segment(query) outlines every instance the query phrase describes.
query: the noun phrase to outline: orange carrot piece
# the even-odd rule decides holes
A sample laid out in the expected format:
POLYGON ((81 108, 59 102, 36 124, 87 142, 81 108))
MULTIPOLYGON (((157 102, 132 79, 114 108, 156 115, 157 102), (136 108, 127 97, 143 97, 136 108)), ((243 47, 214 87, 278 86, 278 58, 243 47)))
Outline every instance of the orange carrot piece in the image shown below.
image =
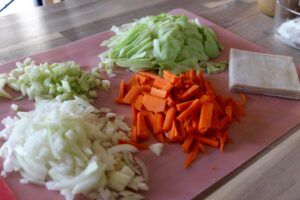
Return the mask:
POLYGON ((140 86, 139 82, 138 81, 135 76, 132 76, 130 80, 129 79, 129 84, 131 87, 136 86, 140 86))
POLYGON ((166 90, 168 93, 173 87, 173 85, 167 80, 160 77, 156 77, 154 80, 153 84, 151 85, 154 87, 160 89, 166 90))
POLYGON ((205 103, 207 104, 203 104, 201 110, 200 118, 198 127, 198 131, 203 134, 211 127, 211 123, 213 111, 213 104, 211 103, 205 103))
POLYGON ((132 105, 138 110, 141 111, 143 108, 143 95, 139 95, 136 100, 132 105))
POLYGON ((140 85, 144 85, 149 83, 150 81, 148 77, 138 74, 135 74, 135 77, 139 84, 140 85))
POLYGON ((158 89, 154 87, 152 87, 150 91, 150 94, 157 97, 162 98, 166 98, 168 93, 167 92, 167 91, 162 89, 158 89))
POLYGON ((212 98, 210 96, 206 95, 202 95, 200 99, 199 99, 201 103, 202 104, 212 102, 212 98))
POLYGON ((240 102, 238 102, 232 101, 232 104, 233 116, 238 122, 240 118, 241 117, 245 115, 244 110, 240 102))
POLYGON ((169 81, 164 79, 160 77, 156 77, 154 80, 153 85, 153 87, 155 87, 159 89, 161 89, 166 85, 171 83, 169 81))
POLYGON ((148 72, 144 71, 139 71, 138 74, 152 79, 154 80, 155 79, 158 77, 161 78, 159 76, 153 73, 148 72))
POLYGON ((178 112, 181 112, 189 107, 193 102, 193 100, 189 101, 187 101, 180 103, 176 105, 176 108, 178 112))
POLYGON ((184 142, 182 144, 182 148, 185 153, 191 152, 190 151, 191 147, 193 143, 194 139, 192 135, 188 135, 184 140, 184 142))
POLYGON ((138 141, 137 134, 137 129, 136 125, 132 125, 131 132, 131 139, 132 141, 137 142, 138 141))
POLYGON ((123 99, 123 102, 127 104, 131 104, 135 102, 137 97, 139 96, 141 91, 141 87, 139 86, 133 86, 128 92, 123 99))
POLYGON ((213 139, 206 137, 198 135, 197 136, 196 134, 195 139, 198 140, 204 144, 209 145, 216 148, 219 148, 219 141, 215 139, 213 139))
POLYGON ((192 117, 191 124, 193 131, 197 131, 198 126, 199 122, 199 116, 197 115, 195 115, 192 117))
POLYGON ((208 80, 204 80, 204 86, 207 92, 208 91, 214 91, 214 90, 211 84, 208 80))
POLYGON ((147 85, 149 84, 145 85, 142 85, 141 87, 143 92, 149 93, 150 92, 152 87, 150 86, 152 85, 147 85))
POLYGON ((183 138, 181 137, 183 136, 181 136, 176 123, 174 119, 171 130, 167 133, 169 133, 168 138, 171 140, 169 141, 176 142, 181 142, 183 138))
POLYGON ((154 132, 156 134, 161 133, 163 130, 164 118, 164 114, 162 113, 155 113, 155 117, 154 132))
POLYGON ((145 110, 143 110, 141 111, 144 117, 146 125, 152 132, 154 132, 155 122, 155 116, 153 112, 145 110))
POLYGON ((180 97, 180 99, 184 100, 188 100, 189 99, 197 94, 199 90, 199 86, 197 85, 192 85, 189 89, 184 92, 180 97))
POLYGON ((163 131, 169 131, 172 127, 173 122, 175 118, 176 112, 176 111, 175 107, 171 107, 167 110, 166 115, 163 126, 163 131))
POLYGON ((148 145, 144 144, 141 144, 136 142, 124 140, 120 140, 119 138, 118 143, 119 144, 129 144, 134 146, 139 149, 143 149, 141 150, 145 149, 148 149, 148 145))
POLYGON ((167 100, 167 104, 170 108, 171 107, 175 106, 176 103, 175 102, 172 98, 173 97, 169 96, 165 99, 167 100))
POLYGON ((227 105, 225 108, 225 113, 229 120, 232 121, 232 105, 227 105))
POLYGON ((166 107, 166 99, 162 99, 151 95, 145 94, 143 100, 143 104, 145 108, 149 111, 158 112, 164 112, 166 107))
POLYGON ((167 143, 167 142, 163 133, 161 132, 155 135, 155 136, 157 140, 161 143, 167 143))
POLYGON ((227 132, 222 132, 220 136, 218 137, 220 144, 220 150, 223 152, 226 141, 228 137, 228 136, 227 132))
POLYGON ((197 157, 199 153, 199 147, 196 145, 194 145, 194 146, 188 155, 187 159, 186 159, 184 164, 184 168, 188 168, 197 157))
POLYGON ((195 100, 194 100, 192 104, 185 110, 178 115, 177 118, 180 122, 183 122, 186 118, 191 117, 191 115, 195 113, 196 111, 197 113, 197 107, 198 109, 200 105, 200 101, 201 100, 197 99, 195 100))
POLYGON ((187 71, 187 75, 190 80, 195 83, 198 83, 198 78, 194 70, 192 69, 191 69, 187 71))
POLYGON ((177 76, 173 74, 169 71, 168 70, 164 70, 163 73, 163 77, 164 79, 169 81, 170 83, 175 84, 181 79, 177 76))
POLYGON ((138 110, 132 105, 131 107, 132 125, 135 126, 137 125, 137 116, 138 110))
POLYGON ((144 117, 142 112, 138 112, 137 117, 137 132, 136 130, 137 137, 138 139, 142 139, 144 140, 148 139, 150 131, 149 130, 146 125, 144 117))
POLYGON ((207 153, 202 143, 200 142, 198 142, 198 145, 202 153, 206 154, 207 153))

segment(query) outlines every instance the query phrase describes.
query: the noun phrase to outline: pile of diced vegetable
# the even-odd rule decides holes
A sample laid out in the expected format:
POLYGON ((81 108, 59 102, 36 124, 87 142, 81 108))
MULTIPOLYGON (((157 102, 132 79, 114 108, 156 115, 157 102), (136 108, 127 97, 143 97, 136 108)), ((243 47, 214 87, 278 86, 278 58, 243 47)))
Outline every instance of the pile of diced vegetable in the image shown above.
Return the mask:
POLYGON ((191 68, 195 70, 201 68, 211 73, 215 73, 223 71, 227 67, 227 62, 213 63, 206 63, 209 59, 217 57, 223 48, 218 41, 215 33, 209 27, 201 25, 197 20, 191 21, 185 16, 174 16, 166 14, 162 14, 157 16, 148 16, 140 19, 132 23, 126 24, 119 27, 113 26, 111 30, 115 32, 115 36, 103 42, 102 45, 108 47, 108 51, 100 54, 101 64, 110 74, 115 65, 127 68, 135 72, 142 70, 152 70, 162 74, 162 70, 168 70, 176 74, 186 71, 191 68))
POLYGON ((202 71, 196 72, 190 68, 190 70, 177 76, 168 71, 163 71, 163 77, 147 72, 142 71, 132 76, 128 84, 123 79, 120 84, 119 94, 116 100, 118 103, 131 105, 132 115, 132 128, 131 139, 133 143, 139 144, 148 139, 152 134, 160 143, 180 143, 184 152, 189 154, 184 164, 185 168, 189 167, 193 161, 197 158, 199 152, 205 153, 205 144, 223 151, 225 144, 230 141, 227 129, 235 118, 238 121, 244 115, 244 111, 243 107, 247 97, 241 93, 241 102, 235 101, 230 97, 223 96, 216 93, 211 83, 204 78, 202 71))
POLYGON ((27 95, 31 99, 39 98, 48 99, 56 98, 64 100, 72 99, 77 96, 87 100, 91 100, 97 97, 96 89, 101 87, 106 90, 109 88, 109 81, 102 79, 98 70, 98 66, 92 69, 91 73, 82 70, 79 65, 72 61, 63 63, 54 63, 50 64, 46 63, 41 64, 37 64, 29 58, 26 58, 23 63, 19 62, 15 63, 17 67, 8 73, 0 74, 0 95, 9 98, 13 97, 3 89, 6 84, 17 91, 21 91, 22 97, 27 95))
POLYGON ((36 102, 36 106, 34 110, 29 112, 18 112, 15 118, 8 117, 2 120, 5 127, 0 133, 0 137, 6 139, 0 150, 0 156, 4 158, 2 175, 15 171, 19 171, 23 177, 21 181, 23 183, 31 182, 44 185, 50 190, 57 190, 65 196, 66 200, 72 200, 76 194, 82 193, 92 199, 105 199, 109 200, 116 199, 142 199, 143 197, 133 191, 145 190, 149 190, 144 178, 148 175, 143 166, 143 172, 131 153, 139 151, 136 147, 128 144, 119 144, 119 140, 128 140, 128 132, 130 129, 123 120, 123 117, 111 112, 109 109, 97 109, 82 99, 77 98, 62 102, 55 100, 50 101, 46 100, 40 100, 36 102))

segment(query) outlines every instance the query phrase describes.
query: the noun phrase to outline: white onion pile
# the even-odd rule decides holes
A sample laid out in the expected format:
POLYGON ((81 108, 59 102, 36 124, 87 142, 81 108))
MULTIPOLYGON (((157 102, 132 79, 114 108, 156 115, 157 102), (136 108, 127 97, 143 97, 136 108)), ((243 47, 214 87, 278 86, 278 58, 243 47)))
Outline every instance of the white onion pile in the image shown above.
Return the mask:
POLYGON ((98 110, 87 102, 77 97, 75 99, 62 102, 54 100, 50 101, 46 100, 40 100, 36 102, 35 110, 28 112, 18 112, 16 118, 7 117, 2 122, 6 127, 0 132, 0 136, 6 140, 0 150, 0 156, 4 158, 2 175, 6 176, 8 172, 19 171, 22 176, 21 182, 25 183, 30 182, 44 185, 50 190, 57 190, 68 200, 72 200, 76 194, 83 194, 87 196, 91 199, 101 199, 106 200, 119 199, 128 200, 143 199, 143 196, 135 192, 141 190, 149 190, 146 181, 145 172, 140 171, 141 167, 136 163, 132 153, 138 151, 134 146, 126 144, 118 144, 119 139, 128 139, 127 133, 131 130, 124 121, 122 117, 110 112, 109 109, 102 109, 98 110))

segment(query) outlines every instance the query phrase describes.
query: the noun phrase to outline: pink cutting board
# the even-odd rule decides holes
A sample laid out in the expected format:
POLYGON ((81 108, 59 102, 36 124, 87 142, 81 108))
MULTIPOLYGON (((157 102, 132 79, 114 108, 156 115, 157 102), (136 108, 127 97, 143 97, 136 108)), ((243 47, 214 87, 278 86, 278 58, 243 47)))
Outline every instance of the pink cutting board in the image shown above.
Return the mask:
MULTIPOLYGON (((257 95, 249 95, 249 99, 246 106, 246 117, 242 119, 240 123, 233 123, 229 129, 229 133, 234 142, 226 146, 224 154, 215 149, 208 148, 208 153, 199 157, 189 169, 184 169, 183 164, 186 156, 182 151, 180 146, 176 144, 170 145, 166 145, 162 155, 158 157, 149 152, 143 152, 138 155, 145 163, 148 167, 150 176, 149 182, 150 190, 145 195, 146 199, 155 200, 184 200, 191 199, 200 194, 203 194, 207 189, 215 184, 227 175, 237 169, 244 163, 267 147, 294 127, 300 122, 300 105, 298 101, 284 99, 257 95)), ((58 48, 50 50, 46 52, 31 56, 38 62, 56 62, 72 60, 77 62, 88 69, 97 65, 99 61, 98 54, 106 49, 98 46, 102 41, 112 36, 112 32, 104 32, 58 48)), ((217 33, 218 37, 225 48, 218 60, 228 59, 228 53, 230 48, 234 48, 259 52, 266 52, 265 50, 202 18, 194 14, 182 9, 176 9, 169 13, 176 15, 186 15, 192 19, 197 17, 201 23, 210 27, 217 33)), ((9 176, 5 179, 7 183, 11 188, 18 200, 30 200, 34 199, 53 200, 53 199, 60 200, 65 199, 56 192, 51 192, 40 186, 36 186, 31 184, 25 185, 18 183, 19 175, 15 173, 9 176)), ((95 107, 110 107, 116 112, 125 114, 129 123, 130 121, 130 111, 129 107, 115 104, 113 99, 117 96, 120 79, 129 79, 132 73, 119 69, 117 72, 118 76, 111 79, 111 89, 108 93, 100 91, 100 96, 95 103, 95 107)), ((238 99, 238 94, 231 93, 228 89, 228 71, 215 75, 207 75, 206 78, 211 81, 218 92, 227 96, 232 96, 238 99)), ((10 108, 11 101, 0 99, 0 106, 1 110, 0 115, 1 119, 8 115, 14 115, 10 108)), ((32 108, 33 102, 26 100, 13 103, 19 104, 24 109, 32 108)), ((6 72, 15 66, 13 62, 0 66, 0 72, 6 72)))

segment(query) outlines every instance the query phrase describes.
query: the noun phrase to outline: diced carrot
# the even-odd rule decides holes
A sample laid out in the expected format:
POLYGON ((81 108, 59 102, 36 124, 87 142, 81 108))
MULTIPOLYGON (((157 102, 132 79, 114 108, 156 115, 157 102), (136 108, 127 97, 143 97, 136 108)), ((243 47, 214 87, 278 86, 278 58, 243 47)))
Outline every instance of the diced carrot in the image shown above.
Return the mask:
POLYGON ((123 99, 123 102, 127 104, 133 104, 136 100, 139 95, 140 95, 141 91, 141 87, 139 86, 133 86, 128 92, 123 99))
POLYGON ((170 72, 171 71, 165 70, 163 72, 163 77, 164 79, 169 81, 170 83, 175 84, 180 80, 179 77, 178 77, 170 72))
POLYGON ((231 122, 232 120, 232 105, 228 105, 225 107, 225 111, 226 115, 231 122))
POLYGON ((154 132, 156 134, 161 133, 163 130, 164 118, 164 114, 162 113, 155 113, 155 117, 154 132))
POLYGON ((136 100, 133 104, 133 105, 137 110, 141 111, 143 108, 143 95, 139 95, 136 100))
POLYGON ((189 89, 184 92, 180 97, 180 99, 184 100, 188 100, 189 99, 197 94, 199 90, 199 86, 197 85, 192 85, 189 89))
POLYGON ((162 89, 158 89, 154 87, 152 87, 150 93, 151 95, 161 98, 166 98, 167 96, 167 91, 162 89))
POLYGON ((152 132, 154 132, 155 122, 155 116, 153 112, 145 110, 143 110, 141 111, 144 117, 146 125, 152 132))
POLYGON ((176 104, 172 97, 170 96, 169 95, 166 99, 167 101, 167 105, 170 107, 172 107, 176 105, 176 104))
POLYGON ((148 77, 138 74, 135 75, 137 82, 138 80, 139 85, 144 85, 149 83, 150 81, 148 77))
POLYGON ((174 119, 171 130, 167 133, 169 133, 169 137, 167 137, 171 140, 169 141, 176 142, 181 142, 183 138, 181 137, 183 136, 181 136, 176 123, 174 119))
POLYGON ((217 148, 219 147, 219 143, 218 140, 209 138, 204 136, 197 135, 196 134, 195 139, 198 140, 204 144, 209 145, 213 147, 217 148))
POLYGON ((207 153, 202 143, 200 142, 197 143, 202 153, 205 153, 203 154, 207 153))
POLYGON ((223 152, 226 141, 228 136, 227 132, 221 132, 221 134, 218 138, 220 143, 220 150, 223 152))
POLYGON ((148 72, 144 71, 139 71, 138 74, 152 79, 154 80, 155 78, 159 77, 159 76, 153 73, 148 72))
POLYGON ((184 164, 184 168, 188 168, 197 157, 199 153, 199 146, 195 145, 194 146, 188 155, 187 159, 186 159, 184 164))
POLYGON ((144 117, 142 113, 140 112, 138 112, 137 117, 137 132, 136 130, 137 137, 138 139, 142 139, 144 140, 148 139, 148 138, 150 134, 149 134, 150 132, 146 125, 144 117))
POLYGON ((154 81, 152 86, 156 88, 161 89, 165 87, 165 85, 170 84, 170 82, 169 81, 164 79, 160 77, 156 77, 154 80, 154 81))
POLYGON ((214 91, 214 90, 211 84, 208 80, 205 80, 204 82, 204 86, 207 92, 208 91, 214 91))
POLYGON ((150 111, 157 112, 164 112, 166 107, 166 99, 162 99, 151 95, 145 94, 143 100, 143 104, 146 109, 150 111))
POLYGON ((178 115, 177 118, 180 122, 183 122, 186 118, 191 117, 191 115, 195 113, 195 111, 196 113, 200 105, 200 101, 201 100, 197 99, 195 100, 194 100, 192 104, 185 110, 178 115))
POLYGON ((176 111, 175 107, 171 107, 167 110, 166 115, 163 126, 163 131, 169 131, 172 127, 173 122, 175 118, 176 112, 176 111))
POLYGON ((136 125, 132 125, 131 132, 131 139, 132 141, 137 142, 138 141, 137 134, 137 129, 136 125))
POLYGON ((204 145, 208 145, 215 148, 219 148, 222 152, 226 144, 232 141, 229 137, 227 130, 233 119, 239 120, 244 114, 244 105, 246 102, 246 96, 241 94, 241 101, 237 102, 230 97, 225 97, 217 94, 210 81, 205 79, 201 70, 196 74, 193 69, 179 75, 175 75, 168 71, 163 71, 163 77, 147 72, 141 71, 133 76, 127 85, 123 80, 120 84, 120 90, 115 102, 122 103, 131 105, 132 115, 132 131, 129 143, 141 149, 147 147, 138 142, 145 140, 153 133, 154 137, 160 142, 165 143, 180 143, 183 151, 189 153, 184 165, 187 168, 196 159, 200 151, 206 153, 204 145))
POLYGON ((193 100, 189 101, 187 101, 180 103, 179 102, 176 106, 177 111, 180 112, 181 112, 189 107, 193 102, 193 100))
POLYGON ((203 134, 211 127, 211 123, 213 111, 213 104, 211 103, 206 103, 202 105, 200 117, 198 128, 199 132, 203 134))
POLYGON ((129 84, 131 87, 136 86, 140 86, 140 85, 136 77, 134 76, 133 75, 129 81, 129 84))
POLYGON ((190 136, 187 136, 182 144, 182 148, 185 153, 191 152, 190 151, 191 147, 193 143, 194 139, 193 135, 188 135, 190 136))

